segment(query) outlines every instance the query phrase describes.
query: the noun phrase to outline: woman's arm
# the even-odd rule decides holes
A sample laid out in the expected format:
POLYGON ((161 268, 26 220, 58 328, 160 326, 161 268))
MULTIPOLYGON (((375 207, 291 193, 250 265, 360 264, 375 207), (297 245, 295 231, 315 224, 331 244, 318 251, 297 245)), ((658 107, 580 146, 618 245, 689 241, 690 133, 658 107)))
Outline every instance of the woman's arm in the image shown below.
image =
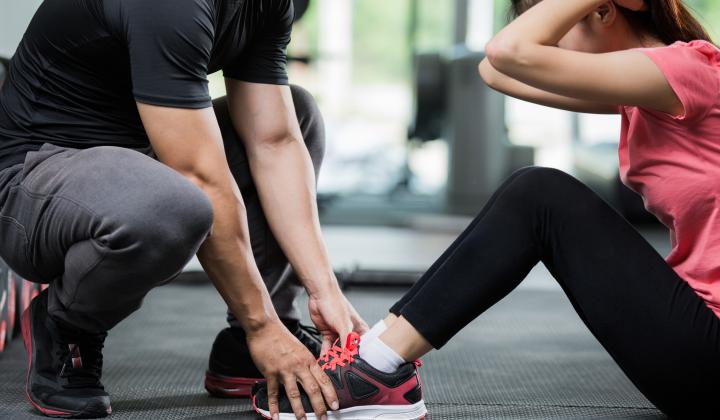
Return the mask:
POLYGON ((575 24, 600 7, 616 8, 616 4, 605 0, 544 0, 511 23, 493 38, 486 48, 489 61, 496 70, 521 83, 553 94, 590 102, 616 106, 623 105, 644 107, 676 115, 683 114, 683 106, 663 74, 651 59, 641 52, 630 50, 601 54, 591 54, 561 49, 555 46, 559 41, 575 24))
POLYGON ((617 106, 573 98, 548 92, 528 85, 505 75, 494 69, 487 58, 481 62, 479 69, 482 78, 489 87, 502 93, 515 98, 545 106, 575 112, 599 114, 617 114, 618 110, 617 106))

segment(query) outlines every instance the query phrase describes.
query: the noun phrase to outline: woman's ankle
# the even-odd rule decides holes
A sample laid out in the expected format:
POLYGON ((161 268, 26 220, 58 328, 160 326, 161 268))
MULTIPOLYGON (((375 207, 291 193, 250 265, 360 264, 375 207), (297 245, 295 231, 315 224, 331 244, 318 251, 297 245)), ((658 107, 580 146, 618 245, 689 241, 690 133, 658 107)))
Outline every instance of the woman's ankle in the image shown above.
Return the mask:
POLYGON ((394 321, 378 338, 386 345, 402 358, 406 361, 413 361, 418 359, 432 350, 432 346, 405 318, 401 316, 394 321))

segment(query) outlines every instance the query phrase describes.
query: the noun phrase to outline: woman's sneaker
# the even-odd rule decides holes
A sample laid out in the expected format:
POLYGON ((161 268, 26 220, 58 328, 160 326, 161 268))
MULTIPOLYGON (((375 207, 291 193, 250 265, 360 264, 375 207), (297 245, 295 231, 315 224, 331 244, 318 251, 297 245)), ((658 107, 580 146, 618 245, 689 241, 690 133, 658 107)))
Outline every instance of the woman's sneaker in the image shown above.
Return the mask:
MULTIPOLYGON (((332 381, 339 400, 340 410, 328 412, 328 420, 363 420, 378 419, 411 420, 423 419, 427 412, 422 396, 422 386, 417 370, 419 362, 403 364, 395 373, 384 373, 372 367, 358 356, 358 348, 361 338, 355 333, 350 333, 344 348, 334 347, 319 360, 323 369, 332 381)), ((253 406, 257 413, 267 419, 271 418, 268 405, 267 390, 266 386, 258 386, 253 395, 253 406)), ((284 390, 281 390, 279 404, 280 420, 292 420, 296 419, 284 390)), ((302 392, 302 400, 308 420, 316 419, 306 394, 302 392)))
POLYGON ((48 291, 46 290, 33 300, 23 315, 22 322, 23 337, 28 356, 28 371, 26 379, 26 399, 39 411, 46 416, 69 418, 93 418, 104 417, 111 414, 110 398, 100 381, 102 369, 102 349, 106 334, 88 334, 61 330, 48 315, 47 309, 48 291))
MULTIPOLYGON (((213 396, 225 398, 249 398, 254 384, 265 379, 253 362, 247 345, 245 332, 239 327, 224 328, 217 336, 210 353, 209 365, 205 378, 205 388, 213 396)), ((284 321, 284 323, 300 342, 306 346, 315 357, 319 356, 322 344, 319 332, 314 328, 302 325, 296 321, 284 321)))

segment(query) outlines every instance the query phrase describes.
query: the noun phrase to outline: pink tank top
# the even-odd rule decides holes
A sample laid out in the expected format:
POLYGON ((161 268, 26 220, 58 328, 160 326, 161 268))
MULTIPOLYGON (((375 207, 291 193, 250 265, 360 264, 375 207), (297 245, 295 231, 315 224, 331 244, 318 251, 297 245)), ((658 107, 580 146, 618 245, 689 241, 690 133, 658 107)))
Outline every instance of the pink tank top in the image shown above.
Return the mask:
POLYGON ((664 74, 684 106, 684 115, 675 116, 636 107, 621 107, 622 129, 619 150, 620 175, 623 183, 642 196, 646 207, 670 230, 672 249, 666 260, 679 276, 685 280, 718 316, 720 316, 720 50, 712 44, 704 41, 694 41, 689 43, 679 42, 667 47, 639 50, 653 60, 664 74))

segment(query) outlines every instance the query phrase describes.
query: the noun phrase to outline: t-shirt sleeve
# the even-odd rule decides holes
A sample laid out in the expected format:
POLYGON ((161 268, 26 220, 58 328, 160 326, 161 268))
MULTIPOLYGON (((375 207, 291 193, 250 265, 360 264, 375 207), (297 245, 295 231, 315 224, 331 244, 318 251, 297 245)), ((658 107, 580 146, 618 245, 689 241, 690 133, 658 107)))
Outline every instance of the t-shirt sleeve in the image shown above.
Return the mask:
POLYGON ((122 18, 127 39, 132 78, 133 94, 138 102, 162 106, 197 109, 212 106, 208 85, 207 72, 213 46, 214 30, 212 13, 207 2, 200 0, 132 0, 123 2, 122 18))
POLYGON ((257 33, 253 35, 247 50, 231 63, 222 68, 225 77, 253 83, 284 85, 288 84, 287 65, 287 47, 290 41, 294 15, 293 0, 270 0, 274 4, 275 12, 268 16, 263 25, 257 33))
POLYGON ((717 68, 710 63, 704 51, 705 44, 685 44, 669 47, 643 49, 639 50, 655 62, 684 106, 684 114, 673 117, 680 120, 695 120, 703 118, 713 106, 717 103, 720 90, 720 73, 717 68))

